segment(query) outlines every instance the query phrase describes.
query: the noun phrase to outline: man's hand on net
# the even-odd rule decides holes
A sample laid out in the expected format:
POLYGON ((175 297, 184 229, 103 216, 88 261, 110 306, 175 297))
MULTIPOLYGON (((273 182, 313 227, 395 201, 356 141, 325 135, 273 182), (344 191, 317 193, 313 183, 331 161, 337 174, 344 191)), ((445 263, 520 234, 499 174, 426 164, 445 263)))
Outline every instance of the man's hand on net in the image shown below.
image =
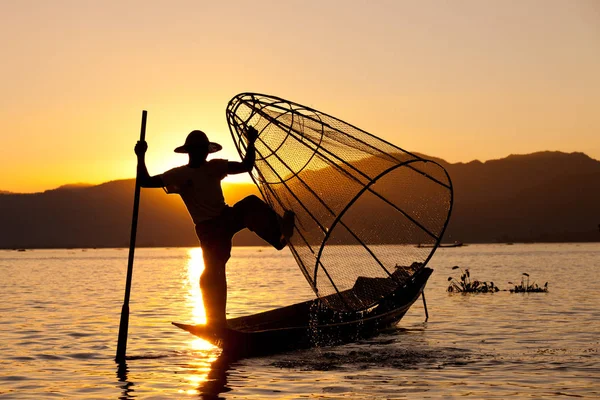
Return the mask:
POLYGON ((138 157, 143 156, 146 152, 148 148, 148 145, 146 141, 138 141, 136 144, 134 149, 135 153, 138 157))
POLYGON ((249 143, 253 143, 257 140, 258 136, 258 132, 254 127, 250 126, 248 126, 245 133, 246 133, 246 137, 249 143))

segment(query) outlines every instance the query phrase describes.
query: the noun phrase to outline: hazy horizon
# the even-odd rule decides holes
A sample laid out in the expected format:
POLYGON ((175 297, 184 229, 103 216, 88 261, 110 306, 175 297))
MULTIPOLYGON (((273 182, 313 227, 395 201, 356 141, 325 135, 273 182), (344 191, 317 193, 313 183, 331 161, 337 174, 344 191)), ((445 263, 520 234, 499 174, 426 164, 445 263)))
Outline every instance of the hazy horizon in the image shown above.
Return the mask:
MULTIPOLYGON (((46 191, 70 187, 75 187, 80 186, 84 187, 95 186, 114 181, 134 179, 135 177, 135 173, 131 176, 127 177, 121 177, 94 182, 64 182, 52 187, 48 187, 37 190, 29 191, 12 191, 0 186, 0 194, 4 193, 15 194, 32 194, 41 193, 46 191)), ((600 160, 590 156, 584 152, 576 151, 568 153, 555 150, 541 150, 530 153, 524 154, 511 153, 503 157, 485 160, 478 158, 466 161, 461 161, 451 162, 441 157, 436 157, 452 164, 467 163, 477 161, 484 163, 490 161, 501 160, 511 156, 525 156, 542 153, 562 153, 566 154, 581 153, 600 163, 600 160)), ((227 184, 252 185, 254 184, 248 174, 225 177, 224 182, 227 184)), ((214 155, 209 158, 217 158, 219 157, 214 155)), ((158 174, 165 171, 157 172, 155 173, 158 174)), ((181 165, 186 164, 183 161, 181 165)), ((414 153, 422 153, 415 151, 414 153)))

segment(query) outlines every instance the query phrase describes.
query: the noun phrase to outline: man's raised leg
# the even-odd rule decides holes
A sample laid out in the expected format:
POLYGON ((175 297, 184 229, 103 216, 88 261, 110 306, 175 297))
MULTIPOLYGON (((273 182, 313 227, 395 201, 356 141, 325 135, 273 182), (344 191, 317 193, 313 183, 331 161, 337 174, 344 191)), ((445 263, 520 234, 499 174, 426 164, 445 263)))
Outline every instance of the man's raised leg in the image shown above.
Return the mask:
POLYGON ((295 214, 290 211, 286 211, 283 217, 279 217, 276 212, 257 196, 252 195, 243 199, 234 205, 233 208, 237 219, 241 221, 241 228, 246 227, 255 233, 274 247, 279 250, 283 249, 286 245, 293 232, 295 214))

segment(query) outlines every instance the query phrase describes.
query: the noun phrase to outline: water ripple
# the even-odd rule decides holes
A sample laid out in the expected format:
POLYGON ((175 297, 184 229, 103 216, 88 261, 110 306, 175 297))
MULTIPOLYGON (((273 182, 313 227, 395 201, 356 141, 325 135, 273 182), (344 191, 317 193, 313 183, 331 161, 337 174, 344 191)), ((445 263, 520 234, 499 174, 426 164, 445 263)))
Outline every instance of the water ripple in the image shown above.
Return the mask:
MULTIPOLYGON (((139 249, 136 254, 130 311, 127 363, 116 365, 114 361, 128 252, 112 249, 82 251, 66 250, 39 250, 21 253, 0 252, 3 300, 1 307, 0 338, 3 347, 0 362, 0 395, 4 398, 32 399, 49 398, 206 398, 249 399, 342 398, 361 399, 445 397, 506 398, 600 397, 600 291, 588 289, 599 286, 600 244, 558 244, 514 245, 476 245, 440 251, 431 261, 435 270, 426 289, 430 318, 425 323, 423 305, 418 301, 398 326, 375 338, 344 346, 313 349, 257 359, 229 360, 217 349, 170 325, 170 321, 194 321, 198 316, 197 278, 190 277, 189 264, 197 261, 199 255, 186 249, 139 249), (475 296, 449 295, 445 290, 452 265, 468 266, 477 277, 505 287, 526 272, 539 281, 550 281, 548 294, 511 294, 507 292, 475 296)), ((233 317, 305 300, 313 296, 290 254, 265 248, 235 248, 228 269, 229 296, 228 313, 233 317)))

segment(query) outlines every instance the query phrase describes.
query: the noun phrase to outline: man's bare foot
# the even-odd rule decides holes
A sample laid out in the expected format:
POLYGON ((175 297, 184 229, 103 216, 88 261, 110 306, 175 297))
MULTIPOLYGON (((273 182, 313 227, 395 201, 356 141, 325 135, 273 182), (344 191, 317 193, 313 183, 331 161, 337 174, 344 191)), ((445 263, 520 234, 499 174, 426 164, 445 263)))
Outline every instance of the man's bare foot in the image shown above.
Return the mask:
POLYGON ((286 210, 283 216, 281 225, 282 235, 287 242, 293 236, 295 223, 295 213, 290 210, 286 210))
POLYGON ((277 250, 281 250, 285 248, 288 244, 289 240, 293 235, 295 220, 295 215, 291 210, 286 210, 283 216, 279 220, 281 235, 280 242, 273 245, 277 250))
POLYGON ((221 333, 227 330, 228 326, 226 322, 224 321, 215 321, 207 324, 207 328, 214 332, 215 333, 221 333))

